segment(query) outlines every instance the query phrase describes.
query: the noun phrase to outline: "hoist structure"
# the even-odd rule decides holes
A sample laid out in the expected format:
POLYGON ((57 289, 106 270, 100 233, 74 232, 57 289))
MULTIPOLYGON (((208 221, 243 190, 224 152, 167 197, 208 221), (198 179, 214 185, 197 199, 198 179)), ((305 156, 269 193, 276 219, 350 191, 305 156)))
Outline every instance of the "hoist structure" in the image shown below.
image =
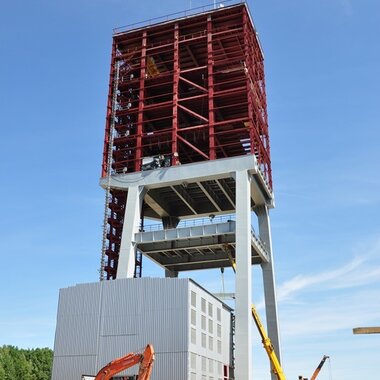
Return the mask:
POLYGON ((281 360, 269 211, 274 205, 263 57, 263 52, 247 5, 244 1, 229 6, 227 1, 223 7, 206 7, 163 20, 155 20, 147 25, 135 25, 115 30, 113 37, 103 158, 100 183, 106 194, 100 280, 110 280, 141 277, 143 258, 147 257, 165 270, 166 277, 177 277, 180 272, 231 266, 229 254, 236 260, 236 315, 234 379, 241 380, 252 379, 251 271, 253 265, 261 265, 263 277, 267 330, 278 358, 281 360), (151 222, 159 223, 158 227, 152 228, 151 222), (252 224, 258 225, 258 231, 254 231, 252 224), (210 223, 198 222, 206 218, 210 223))

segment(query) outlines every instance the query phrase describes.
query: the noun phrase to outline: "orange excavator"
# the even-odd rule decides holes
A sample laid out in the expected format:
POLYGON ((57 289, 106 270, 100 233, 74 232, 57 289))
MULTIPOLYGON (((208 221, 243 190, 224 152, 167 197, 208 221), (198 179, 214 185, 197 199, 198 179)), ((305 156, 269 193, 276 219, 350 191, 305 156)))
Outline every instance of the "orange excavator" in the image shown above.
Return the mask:
POLYGON ((82 380, 92 379, 95 380, 109 380, 115 375, 139 363, 140 362, 137 380, 149 380, 152 370, 153 364, 155 357, 154 349, 152 345, 148 344, 145 349, 143 353, 129 353, 124 356, 114 360, 109 363, 101 369, 95 377, 83 375, 82 380))
MULTIPOLYGON (((324 355, 321 361, 315 370, 310 379, 310 380, 314 380, 316 379, 324 364, 327 359, 330 359, 330 357, 326 355, 324 355)), ((309 379, 302 377, 304 376, 299 376, 299 380, 307 380, 309 379)))

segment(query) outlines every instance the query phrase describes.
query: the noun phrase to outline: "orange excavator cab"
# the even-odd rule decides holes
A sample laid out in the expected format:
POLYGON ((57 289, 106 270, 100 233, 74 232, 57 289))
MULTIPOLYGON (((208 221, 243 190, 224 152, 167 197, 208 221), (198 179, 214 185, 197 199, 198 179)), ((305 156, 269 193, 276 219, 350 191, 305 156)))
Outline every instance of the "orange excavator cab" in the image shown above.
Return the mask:
POLYGON ((151 375, 154 360, 155 356, 154 350, 152 345, 148 344, 142 354, 138 353, 129 353, 126 355, 112 361, 102 368, 95 377, 94 380, 109 380, 115 375, 131 367, 140 363, 139 367, 138 376, 138 380, 149 380, 151 375))

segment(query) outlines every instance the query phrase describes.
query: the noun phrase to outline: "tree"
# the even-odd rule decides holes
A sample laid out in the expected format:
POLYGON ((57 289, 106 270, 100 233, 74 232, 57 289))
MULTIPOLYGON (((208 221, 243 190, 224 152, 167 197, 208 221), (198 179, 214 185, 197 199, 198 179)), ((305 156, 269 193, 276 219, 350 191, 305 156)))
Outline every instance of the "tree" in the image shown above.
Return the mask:
POLYGON ((0 380, 50 380, 53 355, 53 351, 48 348, 26 349, 22 349, 12 346, 4 346, 0 348, 0 380))

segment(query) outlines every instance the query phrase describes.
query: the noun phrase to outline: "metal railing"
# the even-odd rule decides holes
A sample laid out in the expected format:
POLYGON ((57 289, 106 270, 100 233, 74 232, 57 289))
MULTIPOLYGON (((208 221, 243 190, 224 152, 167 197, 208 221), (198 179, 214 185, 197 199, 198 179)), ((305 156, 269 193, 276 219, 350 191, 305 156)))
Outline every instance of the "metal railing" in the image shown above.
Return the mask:
POLYGON ((124 32, 142 28, 174 20, 180 18, 185 18, 196 15, 201 14, 220 8, 232 6, 237 4, 246 3, 246 0, 228 0, 222 1, 218 0, 210 4, 170 14, 163 16, 158 17, 135 23, 130 24, 113 29, 113 34, 123 33, 124 32))
MULTIPOLYGON (((235 215, 219 215, 221 216, 216 216, 212 218, 209 217, 205 218, 200 218, 184 220, 180 221, 176 228, 195 227, 204 225, 208 225, 227 222, 231 221, 235 221, 235 215)), ((158 224, 152 224, 144 225, 144 232, 148 232, 159 231, 164 229, 162 223, 158 224)))
MULTIPOLYGON (((191 219, 180 221, 176 228, 196 227, 200 226, 216 224, 221 223, 232 222, 236 222, 236 214, 230 214, 228 215, 221 215, 213 217, 191 219)), ((254 239, 259 247, 266 253, 266 244, 262 241, 251 224, 251 231, 253 239, 254 239)), ((158 224, 149 224, 144 226, 143 232, 151 232, 160 231, 164 230, 162 223, 158 224)))

